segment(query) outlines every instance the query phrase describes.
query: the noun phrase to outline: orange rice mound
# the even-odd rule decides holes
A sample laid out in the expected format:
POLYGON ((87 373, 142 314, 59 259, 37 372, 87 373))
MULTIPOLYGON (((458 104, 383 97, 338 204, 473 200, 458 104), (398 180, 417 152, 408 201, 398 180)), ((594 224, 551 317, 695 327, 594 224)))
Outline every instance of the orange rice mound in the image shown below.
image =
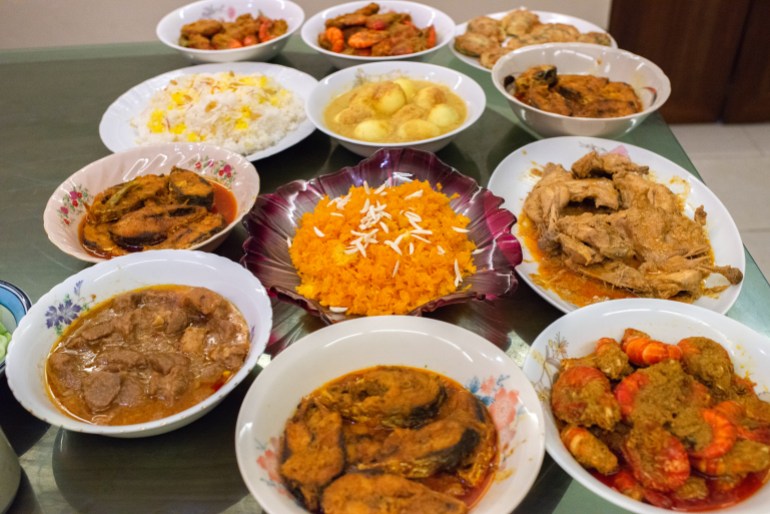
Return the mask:
POLYGON ((449 204, 450 198, 439 191, 433 190, 428 182, 414 181, 395 186, 384 185, 376 189, 368 186, 351 187, 346 197, 321 199, 314 211, 304 214, 288 251, 302 282, 296 289, 298 293, 338 312, 357 315, 405 314, 430 301, 463 288, 463 278, 476 272, 472 254, 476 247, 467 234, 468 218, 455 212, 449 204))

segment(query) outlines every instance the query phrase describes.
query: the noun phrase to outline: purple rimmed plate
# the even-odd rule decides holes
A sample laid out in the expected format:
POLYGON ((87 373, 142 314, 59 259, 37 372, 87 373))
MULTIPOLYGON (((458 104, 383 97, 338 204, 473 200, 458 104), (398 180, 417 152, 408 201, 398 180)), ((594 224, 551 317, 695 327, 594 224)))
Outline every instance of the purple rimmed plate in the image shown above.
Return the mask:
POLYGON ((508 210, 501 208, 502 199, 481 186, 474 180, 441 161, 433 153, 405 148, 384 148, 356 165, 306 181, 297 180, 280 187, 273 193, 259 196, 254 206, 244 220, 249 236, 243 246, 245 253, 240 262, 258 277, 272 295, 282 300, 291 302, 320 317, 328 324, 357 317, 335 312, 295 292, 301 280, 289 256, 288 241, 293 238, 302 215, 312 211, 325 194, 332 198, 346 195, 350 187, 366 184, 375 188, 387 182, 394 186, 413 180, 427 180, 434 188, 439 182, 446 196, 458 195, 449 202, 454 210, 470 219, 468 236, 475 243, 474 262, 478 271, 464 281, 470 287, 430 301, 416 308, 408 314, 420 315, 446 305, 472 300, 491 300, 513 292, 519 284, 513 269, 521 262, 522 254, 520 243, 510 231, 517 218, 508 210))

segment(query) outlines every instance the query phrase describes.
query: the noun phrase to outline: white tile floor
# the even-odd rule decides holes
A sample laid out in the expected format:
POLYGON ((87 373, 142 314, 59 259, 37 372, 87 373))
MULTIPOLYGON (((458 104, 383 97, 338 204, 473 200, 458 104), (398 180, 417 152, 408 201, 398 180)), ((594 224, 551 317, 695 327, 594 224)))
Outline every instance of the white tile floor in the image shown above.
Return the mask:
POLYGON ((730 212, 738 227, 744 243, 766 277, 770 277, 770 123, 764 124, 727 125, 719 124, 693 124, 671 125, 672 129, 706 184, 722 201, 730 212))

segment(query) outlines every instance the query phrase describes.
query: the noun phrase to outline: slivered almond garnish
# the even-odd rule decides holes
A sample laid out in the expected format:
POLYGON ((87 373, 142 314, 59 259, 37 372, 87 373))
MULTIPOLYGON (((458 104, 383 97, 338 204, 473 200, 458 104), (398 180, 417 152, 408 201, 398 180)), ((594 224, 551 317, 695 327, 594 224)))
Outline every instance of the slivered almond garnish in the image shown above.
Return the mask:
POLYGON ((434 189, 426 181, 398 181, 399 185, 381 184, 375 188, 365 183, 361 186, 353 186, 345 196, 330 200, 322 199, 313 211, 303 214, 289 251, 301 280, 296 292, 329 308, 346 309, 345 314, 360 315, 405 314, 424 303, 426 298, 438 298, 457 291, 465 277, 477 272, 471 254, 476 246, 462 230, 469 222, 467 217, 454 212, 446 195, 434 189))

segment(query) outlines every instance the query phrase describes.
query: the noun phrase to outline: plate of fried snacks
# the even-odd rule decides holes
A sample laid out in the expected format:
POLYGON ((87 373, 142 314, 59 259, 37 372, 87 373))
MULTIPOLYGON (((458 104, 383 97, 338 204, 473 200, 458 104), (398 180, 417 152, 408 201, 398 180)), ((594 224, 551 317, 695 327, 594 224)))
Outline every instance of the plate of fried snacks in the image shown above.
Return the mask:
POLYGON ((328 323, 361 316, 397 314, 419 314, 446 305, 475 299, 490 300, 515 291, 518 283, 513 269, 521 260, 521 247, 509 228, 516 222, 512 212, 499 208, 502 201, 472 179, 439 160, 433 153, 406 148, 385 148, 356 165, 307 181, 295 181, 278 188, 275 193, 260 196, 244 222, 250 235, 244 244, 243 264, 259 277, 271 294, 299 305, 328 323))
POLYGON ((356 319, 318 329, 279 354, 259 375, 244 398, 236 425, 236 454, 241 474, 252 495, 267 512, 340 514, 354 512, 359 505, 388 505, 390 512, 510 514, 522 500, 535 481, 544 455, 543 411, 532 386, 514 362, 498 348, 475 333, 446 322, 413 316, 381 316, 356 319))
POLYGON ((489 71, 500 57, 516 49, 536 44, 574 42, 590 43, 613 47, 617 47, 617 43, 605 30, 590 22, 574 16, 544 11, 530 11, 523 7, 509 11, 494 13, 476 17, 456 27, 454 41, 450 48, 453 54, 459 59, 469 65, 479 69, 489 71))
POLYGON ((99 131, 103 144, 115 152, 144 145, 162 143, 192 143, 201 142, 222 147, 241 154, 252 161, 276 154, 300 142, 313 132, 314 127, 305 114, 305 101, 317 82, 312 76, 289 67, 261 62, 235 62, 197 65, 168 72, 147 80, 130 89, 109 106, 100 121, 99 131))
POLYGON ((198 249, 208 251, 215 249, 250 210, 259 193, 260 181, 255 167, 242 155, 214 146, 198 143, 167 143, 135 148, 113 154, 91 163, 73 174, 57 187, 48 201, 43 216, 45 230, 50 240, 62 251, 78 259, 89 262, 98 262, 126 254, 159 249, 198 249))
POLYGON ((730 214, 721 202, 700 180, 673 162, 643 148, 606 139, 570 136, 545 139, 521 147, 499 163, 490 180, 489 189, 505 199, 505 204, 519 219, 513 230, 522 244, 523 262, 517 268, 519 275, 545 299, 564 312, 597 302, 632 297, 672 299, 694 304, 722 313, 726 313, 738 297, 745 272, 745 255, 739 232, 730 214))
POLYGON ((588 306, 567 314, 547 327, 534 342, 522 369, 535 388, 546 413, 546 450, 560 466, 589 490, 624 509, 641 514, 689 511, 754 514, 765 513, 770 499, 770 489, 766 484, 770 467, 770 415, 768 338, 719 313, 693 305, 657 299, 627 299, 588 306))

